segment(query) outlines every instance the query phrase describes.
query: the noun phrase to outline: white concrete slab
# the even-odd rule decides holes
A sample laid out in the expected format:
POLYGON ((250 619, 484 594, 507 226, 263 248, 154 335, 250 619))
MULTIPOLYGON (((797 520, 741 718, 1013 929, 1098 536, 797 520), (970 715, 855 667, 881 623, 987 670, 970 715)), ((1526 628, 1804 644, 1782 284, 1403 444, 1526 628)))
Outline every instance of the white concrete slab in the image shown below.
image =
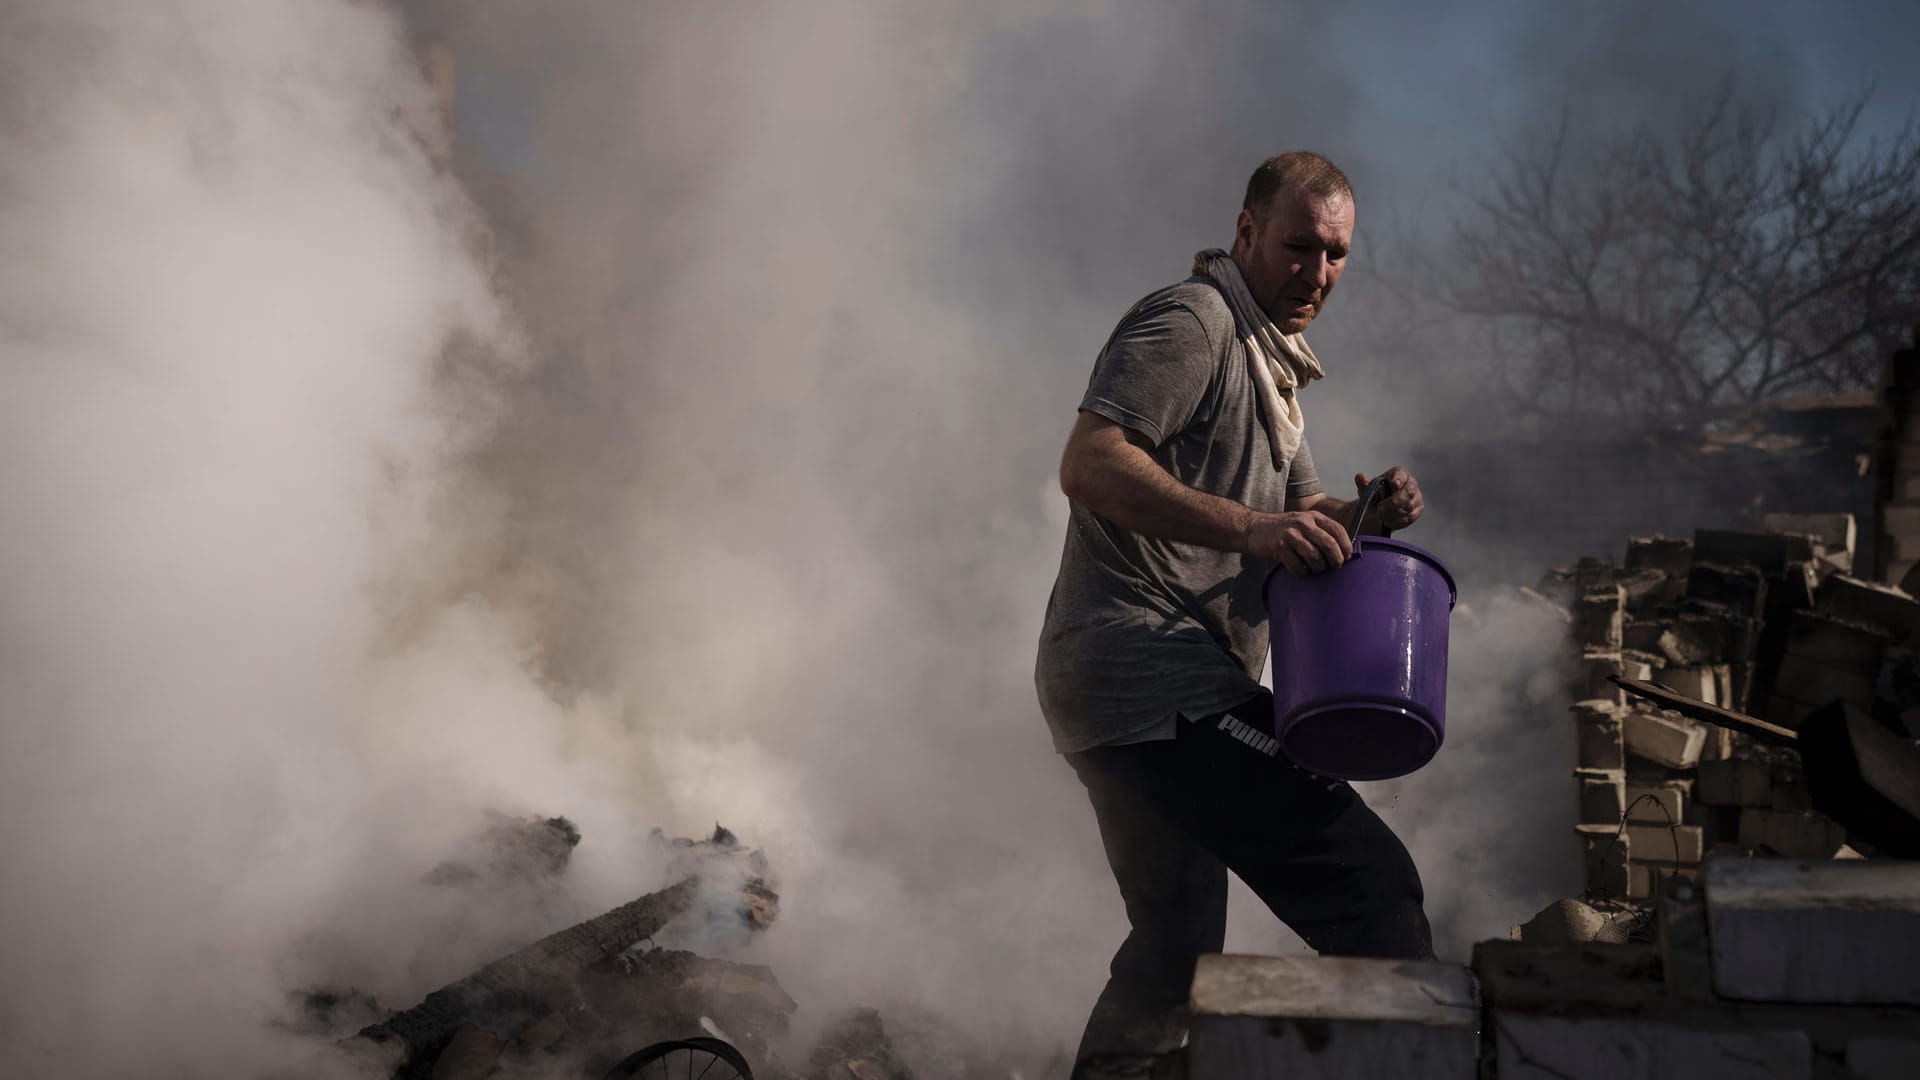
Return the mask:
POLYGON ((1619 1080, 1623 1078, 1710 1077, 1720 1080, 1799 1080, 1812 1076, 1812 1045, 1805 1033, 1794 1031, 1701 1028, 1634 1017, 1561 1017, 1527 1014, 1497 1014, 1493 1020, 1499 1080, 1619 1080))
POLYGON ((1714 858, 1707 862, 1704 873, 1715 991, 1735 1000, 1843 1004, 1920 1004, 1920 862, 1866 861, 1818 861, 1714 858))
POLYGON ((1189 1074, 1197 1080, 1275 1076, 1306 1076, 1359 1079, 1389 1076, 1416 1076, 1469 1080, 1476 1075, 1479 1013, 1473 978, 1466 968, 1447 964, 1339 957, 1266 957, 1202 956, 1193 986, 1188 1059, 1189 1074))

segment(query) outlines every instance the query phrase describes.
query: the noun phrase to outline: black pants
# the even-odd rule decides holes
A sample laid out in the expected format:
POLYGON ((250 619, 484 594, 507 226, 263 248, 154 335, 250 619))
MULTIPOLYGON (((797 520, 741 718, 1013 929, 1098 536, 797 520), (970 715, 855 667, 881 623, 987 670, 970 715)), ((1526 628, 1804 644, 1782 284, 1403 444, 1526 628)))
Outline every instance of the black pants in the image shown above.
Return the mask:
POLYGON ((1319 953, 1429 960, 1433 954, 1419 876, 1403 844, 1346 783, 1315 776, 1292 765, 1273 741, 1272 697, 1265 693, 1226 712, 1180 724, 1175 740, 1096 748, 1066 756, 1088 790, 1132 929, 1111 963, 1111 976, 1088 1023, 1077 1056, 1160 1053, 1176 1047, 1184 1033, 1187 996, 1198 955, 1223 948, 1229 868, 1285 923, 1319 953))

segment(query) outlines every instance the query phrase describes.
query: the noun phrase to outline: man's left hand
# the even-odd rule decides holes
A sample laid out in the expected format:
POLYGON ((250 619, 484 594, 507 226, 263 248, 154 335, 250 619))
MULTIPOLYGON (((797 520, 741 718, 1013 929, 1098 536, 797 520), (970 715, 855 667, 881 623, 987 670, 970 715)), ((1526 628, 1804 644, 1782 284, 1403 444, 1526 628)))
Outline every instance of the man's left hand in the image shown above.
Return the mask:
MULTIPOLYGON (((1407 528, 1420 519, 1424 510, 1424 502, 1418 482, 1404 467, 1395 465, 1383 474, 1387 486, 1372 508, 1379 522, 1385 528, 1396 531, 1407 528)), ((1364 494, 1372 479, 1364 473, 1355 473, 1356 492, 1364 494)))

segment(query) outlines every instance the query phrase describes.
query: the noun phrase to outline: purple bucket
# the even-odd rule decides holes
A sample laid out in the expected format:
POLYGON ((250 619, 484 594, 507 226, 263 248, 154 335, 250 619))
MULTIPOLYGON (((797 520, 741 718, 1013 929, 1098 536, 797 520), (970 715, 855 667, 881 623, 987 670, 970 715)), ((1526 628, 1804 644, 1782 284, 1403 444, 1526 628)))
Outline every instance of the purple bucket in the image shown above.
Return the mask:
POLYGON ((1265 579, 1264 592, 1269 618, 1277 737, 1288 756, 1302 768, 1324 776, 1350 780, 1380 780, 1412 773, 1432 759, 1443 741, 1449 616, 1458 594, 1452 576, 1438 558, 1419 547, 1397 540, 1363 535, 1354 542, 1355 557, 1333 572, 1295 576, 1278 567, 1265 579))

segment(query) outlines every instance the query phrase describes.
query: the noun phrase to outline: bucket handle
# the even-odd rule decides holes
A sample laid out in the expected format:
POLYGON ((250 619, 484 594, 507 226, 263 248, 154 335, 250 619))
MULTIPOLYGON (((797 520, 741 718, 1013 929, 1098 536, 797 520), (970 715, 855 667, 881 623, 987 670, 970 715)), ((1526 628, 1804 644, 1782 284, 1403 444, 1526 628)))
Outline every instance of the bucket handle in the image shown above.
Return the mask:
MULTIPOLYGON (((1360 496, 1349 529, 1350 542, 1358 553, 1359 530, 1363 519, 1372 504, 1386 488, 1386 479, 1384 473, 1372 480, 1360 496)), ((1383 536, 1391 536, 1391 531, 1383 526, 1381 531, 1383 536)))

